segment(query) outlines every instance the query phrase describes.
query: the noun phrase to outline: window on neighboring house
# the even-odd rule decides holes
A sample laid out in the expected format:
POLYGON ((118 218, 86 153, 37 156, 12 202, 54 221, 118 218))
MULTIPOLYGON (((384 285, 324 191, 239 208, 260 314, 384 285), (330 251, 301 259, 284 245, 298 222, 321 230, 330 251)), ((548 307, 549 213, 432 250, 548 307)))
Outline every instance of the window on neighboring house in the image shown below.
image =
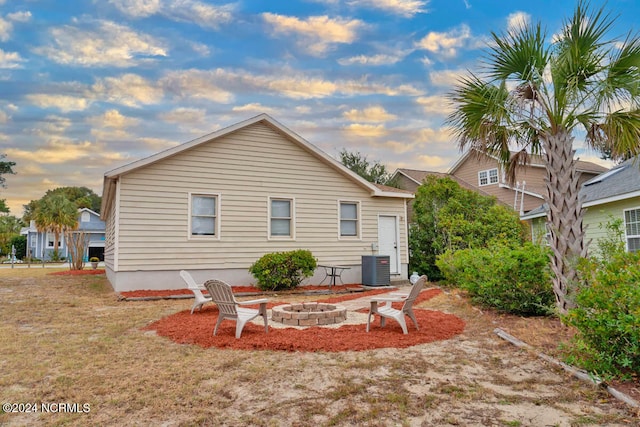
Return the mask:
POLYGON ((340 237, 357 237, 359 234, 358 209, 358 202, 340 202, 340 237))
POLYGON ((481 171, 478 173, 479 181, 479 185, 482 186, 493 184, 498 184, 498 168, 487 170, 481 171))
POLYGON ((273 198, 270 201, 270 237, 293 237, 292 227, 293 213, 293 199, 273 198))
POLYGON ((83 211, 81 215, 81 222, 90 222, 90 213, 86 211, 83 211))
MULTIPOLYGON (((46 235, 46 247, 49 248, 54 248, 54 243, 55 237, 54 233, 47 232, 46 235)), ((62 235, 59 236, 58 247, 59 249, 63 247, 63 240, 64 240, 62 235)))
POLYGON ((625 228, 627 243, 627 250, 630 252, 636 252, 640 250, 640 208, 636 208, 638 209, 633 209, 624 211, 625 224, 625 228))
POLYGON ((218 195, 199 195, 193 194, 191 197, 191 217, 190 232, 191 236, 217 236, 218 216, 218 195))

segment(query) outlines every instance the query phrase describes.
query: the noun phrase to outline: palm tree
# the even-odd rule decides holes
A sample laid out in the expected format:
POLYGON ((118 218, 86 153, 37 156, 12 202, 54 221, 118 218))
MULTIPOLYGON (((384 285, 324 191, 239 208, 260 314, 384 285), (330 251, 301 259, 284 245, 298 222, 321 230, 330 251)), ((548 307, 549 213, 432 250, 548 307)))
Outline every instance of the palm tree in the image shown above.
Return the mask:
POLYGON ((580 0, 572 17, 564 22, 562 31, 549 39, 540 24, 522 26, 516 30, 498 34, 492 32, 493 44, 489 49, 482 74, 471 73, 460 81, 450 96, 455 108, 447 120, 457 136, 461 149, 468 148, 498 156, 509 180, 514 182, 516 166, 527 164, 531 154, 542 154, 546 165, 547 182, 545 200, 548 206, 547 220, 550 226, 552 255, 551 265, 554 275, 553 287, 560 312, 565 312, 574 305, 570 292, 576 275, 575 262, 587 253, 582 224, 583 212, 579 194, 579 185, 573 144, 575 132, 584 130, 586 145, 597 150, 607 149, 614 158, 640 154, 640 38, 630 33, 624 39, 606 38, 615 20, 602 9, 593 11, 588 4, 580 0), (516 148, 515 156, 509 149, 516 148))
POLYGON ((45 197, 40 200, 37 205, 34 214, 35 223, 38 231, 46 232, 50 232, 54 234, 54 259, 58 259, 58 254, 60 235, 68 230, 77 228, 78 222, 77 217, 78 215, 76 205, 72 202, 62 195, 57 194, 45 197))

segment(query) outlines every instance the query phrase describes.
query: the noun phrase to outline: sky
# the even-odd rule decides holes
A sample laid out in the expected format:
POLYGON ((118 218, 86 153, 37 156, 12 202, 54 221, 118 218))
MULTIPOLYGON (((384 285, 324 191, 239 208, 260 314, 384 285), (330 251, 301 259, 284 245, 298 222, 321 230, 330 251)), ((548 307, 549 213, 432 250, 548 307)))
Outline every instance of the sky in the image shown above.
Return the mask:
MULTIPOLYGON (((0 153, 15 164, 16 175, 5 175, 7 188, 0 188, 0 199, 5 199, 13 215, 22 216, 24 203, 41 198, 47 190, 63 186, 87 186, 100 195, 105 172, 265 112, 334 158, 342 149, 363 154, 370 161, 380 161, 392 172, 398 167, 446 172, 462 154, 444 121, 450 110, 447 97, 457 79, 469 70, 477 71, 486 54, 491 32, 504 32, 523 22, 542 22, 550 35, 558 32, 576 4, 566 0, 261 0, 219 1, 193 0, 0 0, 0 153)), ((639 30, 640 3, 635 0, 609 0, 606 8, 619 17, 611 35, 623 37, 632 29, 639 30)), ((581 160, 598 161, 598 153, 585 151, 579 135, 575 143, 581 160)))

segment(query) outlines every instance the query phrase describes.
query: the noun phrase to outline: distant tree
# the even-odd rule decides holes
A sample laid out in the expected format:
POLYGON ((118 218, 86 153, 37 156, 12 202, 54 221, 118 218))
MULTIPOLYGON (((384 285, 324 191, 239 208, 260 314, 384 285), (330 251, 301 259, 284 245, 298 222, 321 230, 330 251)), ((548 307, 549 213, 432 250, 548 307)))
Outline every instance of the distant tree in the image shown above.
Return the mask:
POLYGON ((23 220, 28 223, 30 220, 34 219, 34 214, 41 200, 52 195, 63 195, 68 200, 75 204, 76 208, 88 208, 99 214, 101 203, 101 197, 96 194, 90 189, 86 187, 60 187, 52 190, 48 190, 42 198, 38 200, 32 200, 27 205, 23 205, 24 211, 23 220))
MULTIPOLYGON (((15 162, 5 161, 1 161, 7 156, 4 154, 0 154, 0 187, 5 188, 6 179, 1 175, 10 174, 15 174, 12 168, 15 164, 15 162)), ((9 209, 6 204, 6 199, 0 199, 0 213, 9 213, 9 209)))
POLYGON ((345 149, 342 149, 339 154, 341 163, 351 170, 370 182, 380 184, 385 184, 390 180, 390 175, 387 171, 385 166, 378 161, 370 162, 367 157, 359 152, 350 152, 345 149))
POLYGON ((21 229, 24 225, 20 219, 14 216, 8 215, 0 215, 0 249, 4 255, 10 251, 12 238, 19 235, 21 229))
POLYGON ((33 216, 37 229, 43 232, 50 232, 54 234, 54 245, 53 260, 58 259, 58 254, 60 235, 68 230, 77 228, 78 221, 77 218, 78 214, 76 205, 61 194, 52 194, 42 198, 39 202, 33 216))

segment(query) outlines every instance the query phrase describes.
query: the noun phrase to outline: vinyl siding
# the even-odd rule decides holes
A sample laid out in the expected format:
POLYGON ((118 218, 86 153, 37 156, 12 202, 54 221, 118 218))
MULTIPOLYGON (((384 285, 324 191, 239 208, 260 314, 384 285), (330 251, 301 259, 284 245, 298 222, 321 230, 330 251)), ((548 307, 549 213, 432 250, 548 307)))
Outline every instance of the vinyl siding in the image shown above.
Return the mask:
MULTIPOLYGON (((121 176, 119 184, 118 264, 117 271, 189 269, 208 268, 246 268, 264 253, 302 248, 310 250, 322 263, 360 264, 361 255, 371 254, 371 244, 377 241, 377 218, 379 214, 398 215, 400 230, 405 230, 404 198, 371 197, 367 189, 359 185, 313 154, 263 123, 257 123, 121 176), (219 237, 215 239, 189 239, 189 193, 218 194, 219 237), (295 240, 275 240, 268 237, 268 197, 282 197, 295 199, 295 240), (361 202, 362 234, 359 239, 338 239, 338 200, 352 200, 361 202)), ((401 263, 407 263, 406 235, 400 233, 401 263)), ((113 226, 109 220, 107 224, 107 241, 113 243, 113 226)), ((104 255, 110 260, 116 253, 110 248, 104 255)), ((115 218, 115 212, 111 212, 108 219, 115 218)))
MULTIPOLYGON (((513 207, 515 199, 515 191, 511 189, 499 186, 502 181, 501 169, 498 164, 498 161, 489 157, 485 156, 478 158, 471 154, 455 171, 454 176, 470 184, 495 197, 500 201, 508 206, 513 207), (478 172, 486 170, 498 168, 498 183, 481 186, 479 185, 478 172)), ((518 168, 516 179, 517 181, 526 183, 524 190, 544 196, 545 188, 545 179, 546 173, 544 168, 530 166, 526 168, 518 168)), ((542 204, 542 199, 534 196, 525 195, 524 199, 523 208, 525 212, 535 208, 542 204)), ((520 197, 519 195, 516 210, 520 210, 520 197)))
POLYGON ((589 207, 585 213, 583 223, 586 227, 586 241, 592 240, 589 249, 589 253, 596 253, 598 248, 598 240, 607 236, 607 232, 605 225, 610 222, 612 217, 623 221, 623 233, 624 231, 624 210, 629 209, 635 209, 640 207, 640 199, 635 198, 625 200, 589 207))

